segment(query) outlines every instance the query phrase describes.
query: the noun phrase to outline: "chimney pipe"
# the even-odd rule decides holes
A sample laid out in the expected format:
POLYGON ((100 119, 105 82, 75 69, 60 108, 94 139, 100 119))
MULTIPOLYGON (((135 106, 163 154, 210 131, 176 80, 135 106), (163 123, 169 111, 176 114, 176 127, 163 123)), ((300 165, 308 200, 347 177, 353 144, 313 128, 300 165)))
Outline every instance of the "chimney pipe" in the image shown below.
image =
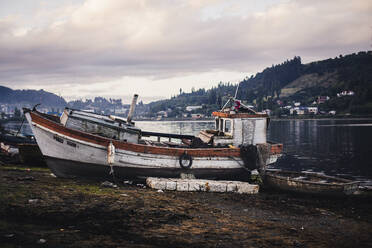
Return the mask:
POLYGON ((128 124, 129 122, 130 124, 135 110, 136 104, 138 98, 138 94, 134 94, 130 108, 127 119, 128 124))

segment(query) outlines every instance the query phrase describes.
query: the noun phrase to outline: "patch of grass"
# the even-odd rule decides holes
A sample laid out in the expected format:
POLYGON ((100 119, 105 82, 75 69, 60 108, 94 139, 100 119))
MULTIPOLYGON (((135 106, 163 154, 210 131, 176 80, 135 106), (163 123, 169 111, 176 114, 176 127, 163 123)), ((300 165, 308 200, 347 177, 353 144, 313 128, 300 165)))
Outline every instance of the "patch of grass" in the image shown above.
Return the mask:
POLYGON ((15 165, 5 164, 7 165, 2 165, 0 168, 3 169, 8 170, 12 170, 29 171, 33 171, 46 172, 50 172, 50 169, 45 167, 39 167, 23 165, 15 165))
POLYGON ((1 187, 0 190, 0 202, 2 203, 0 207, 9 204, 23 204, 28 198, 29 200, 30 191, 29 187, 25 187, 24 185, 13 185, 11 189, 7 187, 1 187))

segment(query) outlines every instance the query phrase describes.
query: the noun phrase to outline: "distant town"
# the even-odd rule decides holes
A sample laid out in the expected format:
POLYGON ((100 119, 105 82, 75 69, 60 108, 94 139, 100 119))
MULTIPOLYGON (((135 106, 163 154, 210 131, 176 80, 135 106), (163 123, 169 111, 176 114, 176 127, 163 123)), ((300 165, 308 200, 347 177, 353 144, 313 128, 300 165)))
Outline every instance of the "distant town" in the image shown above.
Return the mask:
MULTIPOLYGON (((188 105, 176 108, 177 114, 172 113, 174 110, 170 108, 153 113, 149 107, 149 106, 141 102, 137 104, 135 116, 137 120, 155 120, 178 119, 190 119, 195 120, 212 118, 211 113, 205 113, 206 105, 188 105)), ((293 101, 291 104, 284 105, 282 100, 276 100, 277 107, 275 113, 272 109, 266 108, 260 111, 274 117, 301 116, 308 116, 323 115, 333 116, 337 114, 336 110, 324 111, 320 110, 320 106, 330 100, 331 96, 318 96, 309 106, 304 105, 300 102, 293 101), (277 115, 278 110, 281 112, 280 116, 277 115)), ((97 97, 93 100, 80 101, 82 100, 69 102, 66 107, 77 108, 89 112, 126 117, 128 113, 130 105, 128 104, 122 104, 122 100, 110 99, 108 100, 101 97, 97 97)), ((22 117, 22 108, 32 108, 33 106, 28 103, 20 103, 12 104, 2 103, 0 106, 0 119, 7 119, 17 117, 22 117)), ((58 116, 62 114, 64 107, 41 106, 36 107, 41 112, 56 115, 58 116)), ((352 96, 356 93, 352 91, 344 91, 337 93, 337 98, 352 96)), ((257 106, 248 104, 248 108, 257 109, 257 106)))

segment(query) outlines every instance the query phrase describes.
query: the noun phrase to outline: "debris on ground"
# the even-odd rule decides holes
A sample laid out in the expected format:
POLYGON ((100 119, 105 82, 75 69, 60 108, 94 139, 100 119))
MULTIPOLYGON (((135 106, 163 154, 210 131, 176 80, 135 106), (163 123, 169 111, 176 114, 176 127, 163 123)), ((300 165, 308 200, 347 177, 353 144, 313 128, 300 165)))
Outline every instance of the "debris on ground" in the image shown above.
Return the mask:
POLYGON ((111 182, 107 181, 104 182, 100 185, 103 187, 115 188, 119 187, 115 184, 111 182))
POLYGON ((33 181, 36 179, 34 177, 30 176, 27 176, 23 177, 18 177, 17 180, 20 181, 33 181))
POLYGON ((37 203, 38 201, 39 203, 39 199, 30 199, 29 198, 28 203, 33 204, 37 203))
POLYGON ((44 239, 40 239, 36 242, 39 244, 43 244, 46 243, 46 240, 44 239))

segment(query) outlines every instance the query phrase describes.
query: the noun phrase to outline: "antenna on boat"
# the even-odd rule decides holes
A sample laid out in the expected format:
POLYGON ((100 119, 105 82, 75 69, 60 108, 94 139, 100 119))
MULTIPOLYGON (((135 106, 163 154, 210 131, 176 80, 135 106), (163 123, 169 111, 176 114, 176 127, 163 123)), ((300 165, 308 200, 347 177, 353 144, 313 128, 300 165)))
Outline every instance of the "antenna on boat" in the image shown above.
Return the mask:
POLYGON ((230 97, 226 103, 224 105, 221 110, 222 112, 230 102, 232 100, 234 101, 238 99, 236 99, 239 87, 241 82, 239 82, 235 91, 235 93, 234 97, 230 97))
POLYGON ((220 111, 223 111, 226 107, 231 101, 235 102, 235 101, 239 102, 239 105, 251 112, 255 114, 257 114, 257 112, 251 108, 245 105, 239 100, 237 99, 237 95, 239 87, 241 82, 239 82, 236 89, 234 97, 230 97, 228 100, 224 105, 220 111))
POLYGON ((234 101, 236 99, 239 87, 241 82, 239 82, 236 89, 234 97, 234 101))

